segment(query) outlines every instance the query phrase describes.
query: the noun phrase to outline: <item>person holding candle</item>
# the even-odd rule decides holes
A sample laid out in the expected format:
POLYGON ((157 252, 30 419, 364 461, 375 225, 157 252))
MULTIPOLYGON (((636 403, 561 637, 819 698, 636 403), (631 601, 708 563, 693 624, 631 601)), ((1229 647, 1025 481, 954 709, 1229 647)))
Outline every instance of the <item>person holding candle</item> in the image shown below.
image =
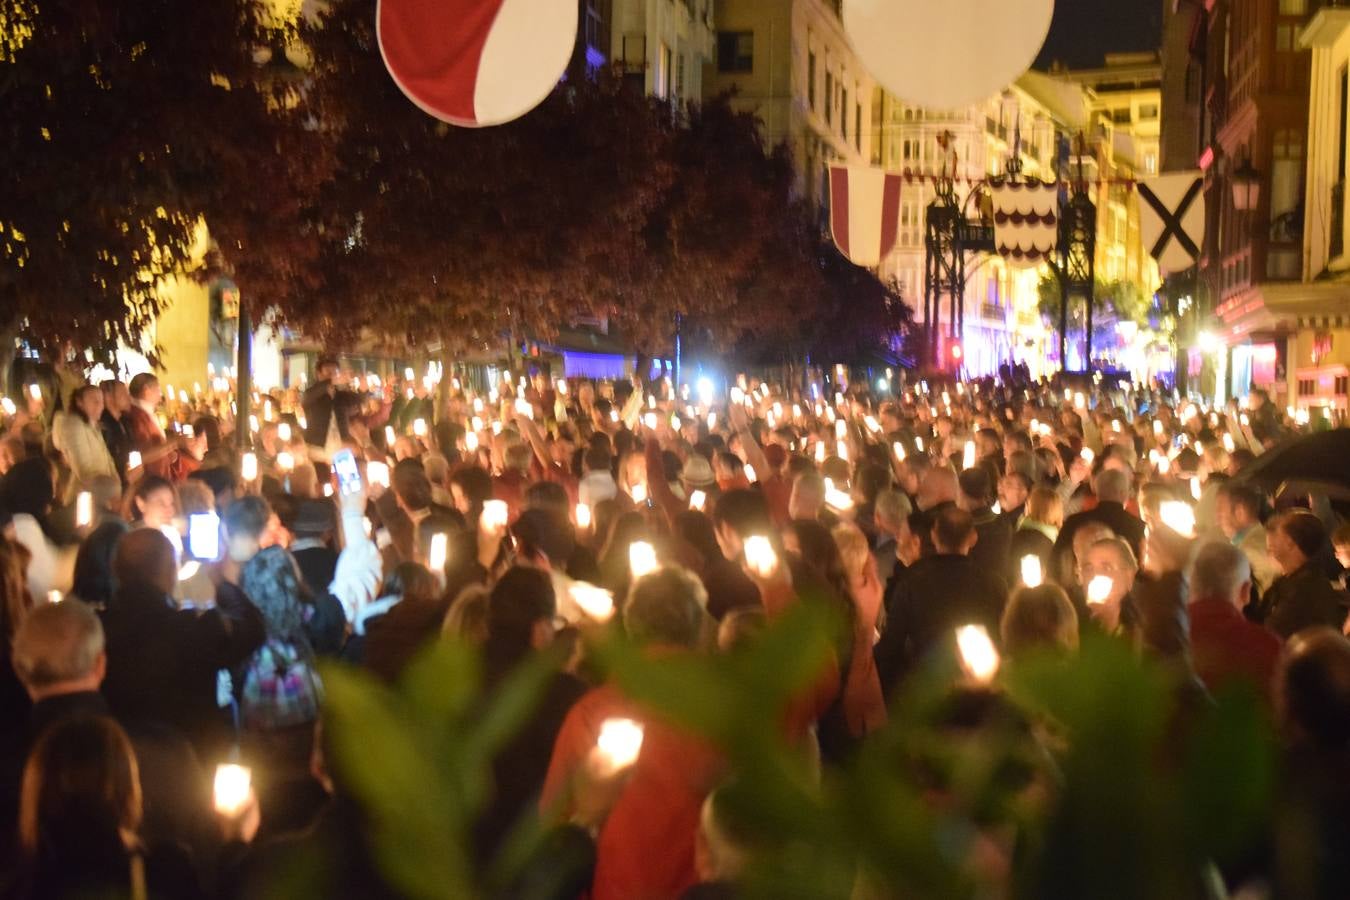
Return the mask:
POLYGON ((99 426, 104 409, 103 392, 95 385, 83 385, 72 393, 69 409, 57 417, 52 436, 54 446, 61 451, 70 473, 63 501, 69 505, 80 492, 90 490, 94 479, 99 476, 120 477, 99 426))
POLYGON ((1306 627, 1325 626, 1341 631, 1346 619, 1345 598, 1333 588, 1328 577, 1318 568, 1319 558, 1326 548, 1327 534, 1324 524, 1308 510, 1290 510, 1276 516, 1267 523, 1267 549, 1282 572, 1264 596, 1257 612, 1260 620, 1285 640, 1306 627))
POLYGON ((1092 543, 1078 566, 1078 578, 1086 598, 1087 614, 1083 623, 1092 622, 1108 634, 1119 635, 1132 640, 1138 635, 1140 616, 1133 592, 1139 568, 1137 560, 1128 542, 1118 537, 1107 537, 1092 543))
POLYGON ((206 445, 203 437, 186 438, 175 435, 171 440, 160 423, 158 417, 163 395, 158 378, 150 373, 140 373, 132 379, 129 387, 131 403, 126 415, 128 432, 132 439, 133 448, 141 454, 141 465, 145 474, 156 475, 171 482, 181 481, 200 466, 198 458, 206 445))

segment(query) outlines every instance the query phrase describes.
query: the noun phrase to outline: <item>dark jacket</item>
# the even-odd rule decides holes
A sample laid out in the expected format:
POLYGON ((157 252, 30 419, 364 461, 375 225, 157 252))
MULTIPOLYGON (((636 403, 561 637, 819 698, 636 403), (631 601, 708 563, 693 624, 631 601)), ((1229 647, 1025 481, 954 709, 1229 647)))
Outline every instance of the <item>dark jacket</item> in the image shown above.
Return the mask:
POLYGON ((122 586, 102 616, 106 636, 107 674, 102 690, 114 714, 123 721, 159 723, 172 726, 188 738, 201 755, 208 756, 221 736, 217 703, 217 672, 244 661, 261 645, 265 634, 262 614, 238 590, 218 590, 216 608, 203 611, 177 609, 170 599, 147 587, 122 586))
MULTIPOLYGON (((490 860, 524 814, 533 814, 546 778, 554 744, 567 714, 588 688, 585 682, 567 673, 557 671, 547 681, 534 709, 521 728, 498 752, 493 761, 493 786, 491 798, 475 826, 474 833, 477 859, 490 860)), ((487 703, 515 670, 519 654, 495 645, 490 640, 485 648, 484 699, 487 703)))
POLYGON ((761 606, 760 590, 738 565, 719 554, 706 565, 702 577, 708 596, 708 614, 719 623, 730 611, 739 608, 761 606))
POLYGON ((1001 578, 966 556, 941 554, 920 559, 899 578, 888 599, 886 628, 874 650, 881 685, 888 699, 901 680, 936 647, 950 640, 956 628, 968 624, 983 624, 991 636, 996 636, 1006 597, 1006 588, 1001 578))
POLYGON ((1343 602, 1344 596, 1334 589, 1326 577, 1319 573, 1311 563, 1294 572, 1277 578, 1263 596, 1260 607, 1261 621, 1276 634, 1286 639, 1302 629, 1315 626, 1328 626, 1340 631, 1345 620, 1346 612, 1343 602))
POLYGON ((125 417, 118 419, 105 409, 99 421, 99 425, 105 443, 119 475, 125 483, 127 458, 133 447, 132 438, 128 430, 125 417))
POLYGON ((1003 518, 993 512, 990 507, 972 513, 978 538, 977 542, 970 552, 970 558, 979 566, 1001 578, 1005 578, 1008 568, 1012 528, 1003 518))
POLYGON ((331 421, 335 415, 340 438, 344 441, 350 440, 349 417, 359 401, 352 392, 336 390, 331 381, 318 381, 305 390, 302 399, 306 425, 305 440, 309 446, 325 447, 331 421))
POLYGON ((291 551, 300 571, 302 579, 312 594, 317 596, 326 593, 331 585, 336 568, 338 554, 330 547, 326 545, 309 547, 291 551))

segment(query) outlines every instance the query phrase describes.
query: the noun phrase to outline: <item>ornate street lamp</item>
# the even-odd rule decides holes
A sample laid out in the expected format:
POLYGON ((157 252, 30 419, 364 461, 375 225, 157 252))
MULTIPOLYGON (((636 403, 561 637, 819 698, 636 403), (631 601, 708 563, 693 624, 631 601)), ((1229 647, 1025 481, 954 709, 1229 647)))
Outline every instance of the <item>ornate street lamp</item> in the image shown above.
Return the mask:
POLYGON ((1230 173, 1230 178, 1233 195, 1234 208, 1239 211, 1248 212, 1255 211, 1259 205, 1261 186, 1261 175, 1251 164, 1249 157, 1244 155, 1242 163, 1230 173))

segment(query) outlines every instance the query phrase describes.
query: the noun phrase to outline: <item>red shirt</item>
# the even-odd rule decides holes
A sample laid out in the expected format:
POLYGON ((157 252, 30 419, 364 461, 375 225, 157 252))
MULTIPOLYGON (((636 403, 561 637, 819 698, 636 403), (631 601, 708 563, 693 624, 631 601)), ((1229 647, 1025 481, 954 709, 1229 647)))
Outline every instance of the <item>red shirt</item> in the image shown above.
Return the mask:
MULTIPOLYGON (((167 438, 145 410, 133 403, 125 415, 127 429, 136 450, 146 457, 165 443, 167 438)), ((175 450, 153 460, 143 460, 143 468, 146 473, 164 478, 175 483, 181 482, 201 465, 189 455, 175 450)))
MULTIPOLYGON (((722 774, 722 760, 707 743, 652 716, 609 684, 588 692, 570 709, 556 740, 541 800, 541 808, 546 814, 566 798, 570 780, 596 746, 602 722, 610 718, 633 718, 645 724, 642 748, 629 780, 599 833, 591 900, 661 900, 676 897, 699 880, 695 864, 695 841, 703 802, 722 774)), ((563 817, 570 816, 571 809, 562 807, 563 817)))
POLYGON ((1198 599, 1188 605, 1193 662, 1196 672, 1211 691, 1228 684, 1244 681, 1257 687, 1266 698, 1270 696, 1282 645, 1280 639, 1272 632, 1247 620, 1237 608, 1224 599, 1198 599))

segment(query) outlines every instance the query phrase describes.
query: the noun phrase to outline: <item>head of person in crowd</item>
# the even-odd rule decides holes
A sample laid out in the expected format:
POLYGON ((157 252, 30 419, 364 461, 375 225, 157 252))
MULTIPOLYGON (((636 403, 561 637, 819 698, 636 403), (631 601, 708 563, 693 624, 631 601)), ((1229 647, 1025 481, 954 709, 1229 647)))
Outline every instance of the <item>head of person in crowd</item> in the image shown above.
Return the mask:
POLYGON ((824 479, 814 471, 799 473, 793 481, 789 499, 789 517, 794 520, 817 520, 825 508, 825 488, 824 479))
POLYGON ((469 522, 476 522, 485 502, 493 497, 493 488, 491 476, 485 469, 477 466, 463 466, 451 476, 450 488, 455 507, 469 522))
POLYGON ((1276 678, 1276 703, 1282 727, 1287 739, 1298 745, 1343 756, 1350 747, 1350 640, 1329 628, 1322 627, 1302 631, 1289 638, 1276 678))
POLYGON ((1079 585, 1086 593, 1094 577, 1105 576, 1111 580, 1111 588, 1101 605, 1118 608, 1122 601, 1133 589, 1139 566, 1134 553, 1128 542, 1121 538, 1113 536, 1096 540, 1088 546, 1085 557, 1078 564, 1079 585))
POLYGON ((100 388, 94 385, 84 385, 72 391, 69 412, 88 424, 97 424, 101 419, 104 407, 104 401, 103 394, 100 388))
POLYGON ((854 604, 861 621, 868 627, 876 627, 882 617, 885 585, 881 583, 877 568, 877 563, 866 535, 854 524, 842 523, 833 529, 832 535, 845 574, 848 593, 854 604))
POLYGON ((994 501, 992 481, 988 469, 978 463, 975 467, 962 471, 958 477, 959 494, 957 502, 962 508, 972 512, 980 512, 990 507, 994 501))
POLYGON ((741 458, 728 451, 724 451, 716 454, 713 465, 718 484, 724 487, 733 486, 745 477, 744 468, 744 463, 741 458))
POLYGON ((86 866, 95 871, 108 861, 135 848, 142 815, 142 800, 137 762, 129 737, 112 718, 103 716, 76 716, 59 721, 45 729, 30 752, 23 772, 18 826, 19 850, 26 866, 41 868, 59 862, 76 871, 86 866))
POLYGON ((1017 453, 1033 454, 1034 446, 1031 436, 1024 430, 1010 428, 1003 436, 1003 453, 1007 468, 1014 469, 1013 461, 1017 453))
POLYGON ((29 515, 46 528, 48 516, 55 498, 52 467, 48 460, 39 456, 28 456, 15 463, 0 479, 0 509, 12 515, 21 514, 29 515))
POLYGON ((177 583, 178 569, 176 551, 169 539, 157 529, 135 529, 126 533, 117 543, 113 561, 113 574, 117 587, 114 601, 124 594, 148 594, 162 596, 171 596, 177 583))
POLYGON ((1151 530, 1162 524, 1161 515, 1162 504, 1181 499, 1173 488, 1171 484, 1158 481, 1146 481, 1140 485, 1138 493, 1138 502, 1140 517, 1151 530))
POLYGON ((979 538, 970 512, 955 506, 944 506, 934 515, 931 535, 935 550, 940 555, 952 555, 967 556, 979 538))
POLYGON ((1090 521, 1082 524, 1073 533, 1072 547, 1076 582, 1078 572, 1087 558, 1089 549, 1096 543, 1116 536, 1113 530, 1103 523, 1090 521))
POLYGON ((917 497, 923 481, 931 467, 931 462, 926 453, 917 452, 913 447, 907 451, 906 459, 897 466, 897 486, 911 497, 917 497))
POLYGON ((492 589, 487 601, 485 653, 500 662, 515 661, 531 651, 545 648, 554 641, 557 600, 552 580, 546 572, 525 567, 513 567, 507 571, 492 589))
POLYGON ((193 433, 205 440, 207 452, 219 452, 223 447, 223 441, 220 422, 218 418, 212 415, 203 415, 196 418, 193 423, 193 433))
POLYGON ((95 527, 81 543, 76 555, 72 586, 72 594, 95 608, 102 608, 110 602, 116 588, 113 570, 113 564, 118 544, 128 530, 128 526, 119 519, 107 519, 95 527))
POLYGON ((487 621, 490 590, 484 585, 475 583, 464 587, 455 597, 448 608, 442 627, 442 633, 444 637, 462 640, 474 646, 482 646, 487 640, 487 621))
POLYGON ((1011 595, 1005 608, 1000 623, 1001 644, 1005 653, 1012 658, 1021 657, 1030 652, 1043 651, 1058 653, 1073 653, 1078 649, 1079 631, 1078 617, 1065 591, 1057 585, 1047 583, 1036 587, 1022 587, 1011 595))
POLYGON ((1057 532, 1063 524, 1064 515, 1062 498, 1056 490, 1044 486, 1038 486, 1028 494, 1024 514, 1026 519, 1051 529, 1057 532))
POLYGON ((233 469, 222 466, 212 466, 207 468, 199 469, 190 474, 186 480, 191 481, 200 481, 208 486, 215 498, 215 510, 220 511, 226 509, 236 499, 238 483, 233 469))
POLYGON ((12 662, 16 673, 32 700, 36 702, 54 696, 98 691, 106 672, 104 632, 99 618, 87 604, 75 599, 69 599, 60 603, 43 603, 27 615, 14 638, 12 662))
POLYGON ((126 384, 118 380, 109 379, 102 382, 99 387, 104 396, 104 408, 112 416, 119 419, 129 409, 132 397, 126 384))
POLYGON ((1252 584, 1252 570, 1249 562, 1242 550, 1228 542, 1220 541, 1205 541, 1195 552, 1187 569, 1190 600, 1221 600, 1239 609, 1245 608, 1250 600, 1252 584))
POLYGON ((877 495, 874 511, 874 522, 879 534, 894 539, 898 545, 903 540, 918 538, 910 534, 908 526, 909 517, 913 511, 913 506, 908 496, 898 490, 888 489, 877 495))
POLYGON ((694 649, 699 648, 710 619, 706 616, 707 594, 701 581, 695 574, 679 566, 668 565, 651 572, 636 581, 629 592, 622 611, 623 626, 629 637, 642 644, 694 649))
POLYGON ((1331 541, 1334 553, 1338 563, 1345 569, 1350 569, 1350 524, 1342 524, 1331 534, 1331 541))
POLYGON ((766 613, 761 606, 744 606, 734 608, 725 614, 718 626, 716 638, 717 648, 722 653, 734 651, 750 644, 767 629, 768 625, 766 613))
POLYGON ((234 563, 243 564, 253 558, 262 547, 272 516, 270 505, 261 496, 247 495, 238 499, 226 508, 221 518, 226 542, 226 557, 234 563))
POLYGON ((999 480, 998 491, 998 500, 1000 507, 1005 513, 1023 508, 1027 504, 1032 488, 1032 480, 1020 471, 1010 471, 999 480))
POLYGON ((756 535, 767 535, 772 531, 768 509, 762 494, 753 490, 738 489, 725 492, 718 499, 714 507, 712 517, 716 536, 725 558, 732 560, 738 560, 742 554, 745 538, 756 535))
POLYGON ((410 517, 425 514, 432 506, 431 485, 420 463, 414 460, 401 460, 394 466, 391 477, 391 486, 399 507, 410 517))
POLYGON ((1097 475, 1093 483, 1093 489, 1099 503, 1113 503, 1124 505, 1130 498, 1130 489, 1131 479, 1127 472, 1115 467, 1104 467, 1097 475))
POLYGON ((1235 539, 1253 527, 1260 524, 1260 516, 1264 499, 1259 489, 1248 484, 1226 481, 1219 487, 1216 499, 1215 510, 1217 523, 1224 535, 1230 539, 1235 539))
POLYGON ((950 466, 940 465, 929 468, 920 484, 917 499, 917 504, 920 511, 926 512, 944 504, 956 504, 960 495, 959 475, 950 466))
POLYGON ((122 483, 116 476, 102 474, 96 476, 90 480, 89 484, 95 520, 107 516, 120 516, 123 507, 122 498, 122 483))
POLYGON ((188 479, 181 484, 176 489, 179 508, 183 518, 195 514, 215 512, 215 498, 209 488, 201 481, 188 479))
POLYGON ((571 527, 566 517, 544 509, 528 509, 521 513, 510 529, 515 540, 519 564, 550 570, 564 570, 575 549, 575 543, 571 527))
POLYGON ((892 483, 891 471, 888 467, 869 462, 859 462, 854 483, 855 494, 862 505, 869 508, 874 508, 878 495, 882 492, 889 489, 892 483))
POLYGON ((158 378, 150 373, 140 373, 133 377, 129 386, 129 391, 131 399, 143 407, 152 409, 160 404, 162 397, 162 392, 158 378))
POLYGON ((262 613, 268 636, 290 639, 300 634, 304 619, 305 605, 309 598, 309 593, 294 559, 288 551, 279 546, 270 546, 261 549, 245 563, 242 570, 240 587, 250 600, 262 613))
POLYGON ((128 518, 149 528, 159 529, 172 526, 179 510, 176 492, 171 482, 161 477, 146 474, 136 483, 128 498, 128 518))
POLYGON ((532 449, 529 444, 522 441, 516 441, 507 445, 503 453, 503 462, 505 470, 523 478, 529 475, 531 464, 534 458, 532 449))
POLYGON ((568 519, 570 511, 569 500, 566 489, 558 482, 542 480, 530 484, 525 491, 524 502, 526 510, 538 510, 556 518, 565 523, 568 519))
POLYGON ((1278 514, 1270 520, 1267 526, 1267 551, 1286 576, 1299 570, 1322 551, 1327 539, 1327 533, 1325 527, 1317 516, 1306 510, 1295 509, 1278 514))

